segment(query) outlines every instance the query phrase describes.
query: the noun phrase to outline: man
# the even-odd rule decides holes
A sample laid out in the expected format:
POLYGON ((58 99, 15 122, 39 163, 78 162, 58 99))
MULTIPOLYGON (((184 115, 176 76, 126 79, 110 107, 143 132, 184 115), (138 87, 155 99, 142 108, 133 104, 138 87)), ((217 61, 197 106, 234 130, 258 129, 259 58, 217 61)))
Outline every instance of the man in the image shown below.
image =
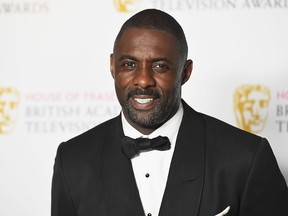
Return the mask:
POLYGON ((181 87, 190 77, 192 70, 192 61, 187 59, 188 50, 185 36, 181 27, 173 17, 159 10, 149 9, 137 13, 124 23, 115 41, 113 53, 110 57, 111 73, 115 81, 116 94, 122 107, 122 114, 60 145, 58 149, 55 161, 52 191, 52 216, 136 216, 140 215, 155 216, 205 216, 224 215, 243 216, 288 215, 288 190, 284 179, 280 172, 274 156, 266 139, 250 134, 206 115, 196 112, 181 99, 181 87))

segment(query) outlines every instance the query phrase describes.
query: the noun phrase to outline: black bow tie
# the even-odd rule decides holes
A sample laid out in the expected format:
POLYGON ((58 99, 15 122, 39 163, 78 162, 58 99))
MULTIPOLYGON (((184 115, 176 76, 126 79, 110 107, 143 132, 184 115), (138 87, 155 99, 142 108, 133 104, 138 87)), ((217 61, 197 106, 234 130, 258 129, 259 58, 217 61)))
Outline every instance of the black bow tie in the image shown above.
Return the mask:
POLYGON ((159 151, 169 150, 171 147, 171 145, 168 138, 166 137, 159 136, 155 138, 151 139, 145 138, 140 138, 134 139, 124 136, 121 140, 122 150, 128 159, 130 159, 137 155, 142 151, 155 150, 161 150, 159 151))

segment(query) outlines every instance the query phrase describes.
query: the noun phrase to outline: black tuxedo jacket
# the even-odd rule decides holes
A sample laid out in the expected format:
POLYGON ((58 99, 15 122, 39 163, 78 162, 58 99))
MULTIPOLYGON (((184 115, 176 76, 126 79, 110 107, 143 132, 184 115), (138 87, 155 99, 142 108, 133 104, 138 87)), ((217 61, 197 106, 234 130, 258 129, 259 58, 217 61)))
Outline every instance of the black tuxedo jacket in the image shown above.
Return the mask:
MULTIPOLYGON (((266 140, 233 127, 218 120, 195 111, 182 101, 184 108, 184 115, 179 131, 159 215, 164 216, 214 216, 223 211, 229 205, 231 210, 224 216, 288 216, 288 192, 286 183, 279 169, 271 148, 266 140)), ((55 161, 52 188, 52 216, 145 216, 139 195, 132 168, 131 161, 126 158, 121 150, 120 140, 123 135, 120 115, 60 145, 58 149, 55 161)))

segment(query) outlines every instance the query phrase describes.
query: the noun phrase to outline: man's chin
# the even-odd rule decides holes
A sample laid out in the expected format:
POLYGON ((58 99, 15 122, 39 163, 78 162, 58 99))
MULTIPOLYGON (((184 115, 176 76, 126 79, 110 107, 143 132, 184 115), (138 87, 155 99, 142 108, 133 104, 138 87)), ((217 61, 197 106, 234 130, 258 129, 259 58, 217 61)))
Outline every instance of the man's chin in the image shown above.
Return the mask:
POLYGON ((152 129, 157 128, 160 124, 161 126, 161 119, 159 115, 155 114, 156 113, 152 111, 154 110, 149 111, 145 111, 141 110, 143 111, 137 111, 133 112, 129 111, 127 112, 127 116, 131 122, 132 122, 136 125, 147 128, 151 128, 152 129))

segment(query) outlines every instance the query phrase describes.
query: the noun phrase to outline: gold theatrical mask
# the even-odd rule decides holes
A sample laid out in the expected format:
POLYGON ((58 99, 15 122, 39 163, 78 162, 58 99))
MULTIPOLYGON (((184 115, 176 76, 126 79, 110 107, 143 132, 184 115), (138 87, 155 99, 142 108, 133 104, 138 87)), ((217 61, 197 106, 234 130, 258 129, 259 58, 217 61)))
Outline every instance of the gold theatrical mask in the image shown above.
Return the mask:
POLYGON ((261 132, 264 128, 267 119, 270 100, 270 92, 268 88, 264 86, 258 85, 242 85, 235 90, 234 97, 234 111, 236 118, 238 126, 242 129, 252 133, 257 133, 261 132))
POLYGON ((17 118, 17 109, 19 105, 20 97, 19 93, 16 89, 10 88, 1 88, 0 86, 0 135, 2 134, 6 134, 12 131, 15 125, 17 118))
POLYGON ((141 0, 114 0, 114 4, 115 4, 117 10, 121 12, 132 12, 137 10, 139 6, 141 0))

